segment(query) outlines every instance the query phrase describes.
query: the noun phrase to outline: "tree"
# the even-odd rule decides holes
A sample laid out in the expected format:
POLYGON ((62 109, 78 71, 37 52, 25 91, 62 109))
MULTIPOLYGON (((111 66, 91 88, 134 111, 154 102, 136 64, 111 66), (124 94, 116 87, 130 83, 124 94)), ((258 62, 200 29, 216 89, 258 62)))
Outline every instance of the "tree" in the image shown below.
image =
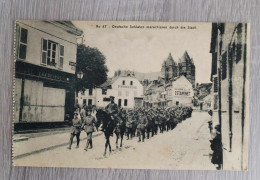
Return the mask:
POLYGON ((78 45, 77 52, 77 62, 76 73, 77 73, 82 70, 83 74, 83 78, 81 79, 77 79, 77 81, 76 86, 77 90, 82 90, 86 89, 93 88, 103 83, 107 80, 107 75, 108 69, 105 63, 106 63, 106 59, 104 55, 100 52, 98 48, 93 48, 88 46, 82 45, 78 45))

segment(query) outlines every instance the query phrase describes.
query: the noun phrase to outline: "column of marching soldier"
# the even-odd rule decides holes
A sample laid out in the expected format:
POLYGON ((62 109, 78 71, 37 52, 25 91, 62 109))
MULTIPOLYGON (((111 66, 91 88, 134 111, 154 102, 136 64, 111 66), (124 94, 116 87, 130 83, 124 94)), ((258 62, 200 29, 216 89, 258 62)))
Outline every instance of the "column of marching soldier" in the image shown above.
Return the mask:
MULTIPOLYGON (((191 117, 193 109, 191 107, 177 106, 165 108, 151 108, 143 107, 131 109, 126 110, 119 107, 114 103, 114 98, 112 97, 110 102, 104 110, 110 115, 115 122, 114 124, 118 124, 120 122, 122 127, 124 128, 124 134, 127 138, 127 140, 131 139, 134 137, 138 137, 138 142, 144 142, 145 139, 148 139, 159 133, 163 133, 165 131, 173 130, 177 125, 187 118, 191 117)), ((76 135, 77 143, 76 148, 79 148, 80 136, 81 131, 84 130, 87 135, 87 142, 85 148, 86 151, 93 148, 92 138, 92 134, 94 131, 98 131, 99 124, 95 116, 97 110, 95 106, 89 107, 83 104, 83 108, 78 108, 74 113, 74 117, 72 120, 72 128, 71 126, 69 145, 68 149, 71 149, 73 139, 76 135)), ((101 131, 104 131, 104 124, 103 122, 101 131)))

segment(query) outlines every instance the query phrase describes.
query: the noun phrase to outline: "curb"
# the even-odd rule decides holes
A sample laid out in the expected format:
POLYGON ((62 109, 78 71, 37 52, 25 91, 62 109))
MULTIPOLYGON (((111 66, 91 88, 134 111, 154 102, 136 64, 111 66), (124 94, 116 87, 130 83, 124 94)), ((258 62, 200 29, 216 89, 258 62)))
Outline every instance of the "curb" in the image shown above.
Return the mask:
MULTIPOLYGON (((32 155, 47 151, 51 150, 64 146, 68 145, 68 142, 60 144, 45 148, 34 151, 27 153, 21 154, 13 157, 13 160, 22 158, 32 155)), ((99 133, 92 136, 93 138, 96 137, 97 137, 103 134, 103 132, 101 133, 99 133)), ((84 140, 88 138, 86 137, 82 139, 80 140, 84 140)), ((75 142, 74 140, 73 142, 75 142)))

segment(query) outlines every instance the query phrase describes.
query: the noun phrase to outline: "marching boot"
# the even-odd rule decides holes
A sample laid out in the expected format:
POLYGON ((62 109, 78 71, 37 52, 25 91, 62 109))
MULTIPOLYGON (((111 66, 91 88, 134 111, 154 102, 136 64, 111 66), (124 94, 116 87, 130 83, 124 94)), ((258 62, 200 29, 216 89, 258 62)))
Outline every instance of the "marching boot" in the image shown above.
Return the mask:
POLYGON ((93 147, 92 142, 92 138, 90 141, 90 148, 88 149, 92 149, 93 147))
POLYGON ((71 150, 71 143, 68 148, 67 146, 67 149, 71 150))
POLYGON ((86 146, 84 150, 87 151, 89 144, 89 140, 87 140, 86 146))

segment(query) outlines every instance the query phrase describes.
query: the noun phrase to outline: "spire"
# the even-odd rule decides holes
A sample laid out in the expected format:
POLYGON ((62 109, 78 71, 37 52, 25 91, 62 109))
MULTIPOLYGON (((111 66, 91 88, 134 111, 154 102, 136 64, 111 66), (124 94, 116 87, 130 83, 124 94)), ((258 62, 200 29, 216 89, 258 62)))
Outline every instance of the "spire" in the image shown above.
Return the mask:
POLYGON ((184 62, 188 62, 186 61, 193 63, 193 61, 190 57, 186 50, 185 51, 183 55, 180 59, 179 61, 180 63, 184 62))
POLYGON ((175 65, 176 64, 170 52, 166 60, 166 65, 175 65))

